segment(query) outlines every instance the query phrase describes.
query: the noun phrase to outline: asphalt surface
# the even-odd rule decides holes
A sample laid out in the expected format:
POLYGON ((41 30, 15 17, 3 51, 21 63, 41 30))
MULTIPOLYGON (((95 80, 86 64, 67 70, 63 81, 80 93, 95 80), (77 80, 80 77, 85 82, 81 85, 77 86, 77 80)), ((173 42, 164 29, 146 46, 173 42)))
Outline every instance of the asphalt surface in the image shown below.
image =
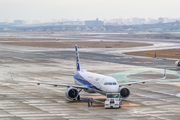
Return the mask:
MULTIPOLYGON (((134 48, 120 49, 80 49, 80 55, 81 67, 89 71, 117 77, 118 82, 120 83, 137 80, 148 79, 161 78, 161 74, 163 77, 163 70, 165 66, 167 69, 167 80, 134 85, 128 86, 131 91, 130 97, 123 101, 121 109, 104 109, 104 96, 97 94, 90 94, 83 91, 80 93, 81 97, 81 101, 71 101, 66 98, 65 95, 66 88, 62 87, 56 87, 43 85, 37 86, 36 84, 24 83, 24 82, 39 81, 50 83, 75 84, 72 76, 65 76, 58 73, 68 73, 72 74, 75 69, 75 54, 74 49, 54 49, 13 46, 7 45, 0 45, 0 113, 0 119, 17 120, 26 119, 24 120, 37 119, 47 119, 56 120, 66 119, 75 120, 79 119, 84 120, 99 119, 108 120, 110 119, 115 120, 119 119, 130 120, 148 119, 163 120, 179 120, 180 116, 180 99, 177 95, 180 93, 179 68, 175 66, 174 61, 168 61, 149 58, 128 56, 121 53, 123 51, 128 51, 134 48), (94 106, 89 108, 87 107, 86 98, 89 97, 94 97, 94 106), (18 80, 23 82, 15 82, 11 78, 9 72, 11 72, 14 80, 18 80)), ((169 45, 164 44, 165 40, 161 42, 165 45, 161 48, 172 47, 176 47, 178 46, 173 46, 174 42, 169 45)), ((137 48, 140 49, 147 49, 145 48, 137 48)))

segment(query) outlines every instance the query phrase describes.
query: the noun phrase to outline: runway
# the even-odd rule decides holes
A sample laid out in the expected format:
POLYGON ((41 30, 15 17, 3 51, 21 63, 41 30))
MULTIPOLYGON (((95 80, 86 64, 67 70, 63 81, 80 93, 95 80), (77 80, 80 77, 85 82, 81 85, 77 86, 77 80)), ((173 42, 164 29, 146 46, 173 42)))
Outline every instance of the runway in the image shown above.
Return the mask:
MULTIPOLYGON (((80 93, 81 97, 81 101, 78 102, 74 101, 69 101, 65 96, 65 92, 66 88, 62 87, 56 87, 44 85, 39 86, 35 84, 15 82, 11 80, 9 73, 11 71, 13 75, 13 79, 21 81, 38 81, 54 83, 69 84, 74 84, 73 76, 65 76, 58 73, 68 73, 72 74, 75 69, 75 54, 74 49, 39 48, 4 45, 0 45, 0 96, 0 119, 17 120, 43 119, 64 120, 68 119, 71 120, 84 120, 99 119, 108 120, 110 119, 115 120, 119 119, 130 120, 148 119, 165 120, 171 120, 169 119, 178 120, 180 117, 180 98, 178 97, 180 92, 179 79, 179 72, 180 68, 176 67, 173 61, 167 61, 150 58, 140 57, 135 57, 122 54, 118 50, 124 50, 131 49, 133 48, 121 49, 107 49, 101 53, 105 49, 101 49, 97 52, 98 49, 84 49, 86 50, 80 49, 80 60, 82 68, 92 72, 108 75, 115 77, 118 81, 120 83, 145 79, 154 79, 163 77, 163 73, 165 66, 167 69, 167 80, 154 82, 149 82, 145 84, 140 84, 129 86, 131 93, 130 97, 123 101, 122 109, 104 109, 104 96, 97 94, 90 94, 83 91, 80 93), (86 100, 88 96, 95 97, 94 107, 88 108, 86 100), (114 54, 110 54, 114 52, 114 54)), ((173 41, 170 47, 178 47, 173 45, 173 41)))

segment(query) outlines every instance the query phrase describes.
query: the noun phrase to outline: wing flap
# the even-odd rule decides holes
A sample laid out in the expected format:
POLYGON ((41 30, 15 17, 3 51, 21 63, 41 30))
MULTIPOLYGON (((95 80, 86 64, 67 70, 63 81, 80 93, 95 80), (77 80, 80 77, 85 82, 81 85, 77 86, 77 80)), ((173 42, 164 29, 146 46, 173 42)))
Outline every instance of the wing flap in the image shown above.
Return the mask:
POLYGON ((67 87, 73 87, 83 89, 87 89, 87 87, 85 86, 71 85, 66 84, 62 84, 50 83, 36 82, 30 82, 32 83, 36 83, 38 85, 42 84, 47 85, 52 85, 56 87, 58 86, 67 87))

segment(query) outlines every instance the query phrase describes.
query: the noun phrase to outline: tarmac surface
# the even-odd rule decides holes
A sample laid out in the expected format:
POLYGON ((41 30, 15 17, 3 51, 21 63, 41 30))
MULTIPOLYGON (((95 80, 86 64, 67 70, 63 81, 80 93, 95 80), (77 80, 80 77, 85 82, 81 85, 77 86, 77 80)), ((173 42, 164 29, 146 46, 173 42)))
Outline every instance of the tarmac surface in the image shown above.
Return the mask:
MULTIPOLYGON (((117 79, 119 83, 149 79, 154 79, 163 77, 164 68, 167 67, 167 79, 162 81, 151 82, 129 86, 131 93, 130 97, 123 101, 121 109, 104 109, 104 103, 105 97, 99 94, 90 94, 83 91, 80 93, 81 97, 81 101, 70 101, 65 96, 66 87, 56 87, 44 85, 39 86, 35 84, 23 83, 24 81, 28 82, 33 81, 40 81, 49 83, 74 84, 74 81, 72 76, 61 75, 60 73, 67 73, 72 74, 75 69, 75 54, 74 49, 61 49, 25 47, 5 45, 0 45, 0 113, 0 120, 19 120, 23 119, 25 120, 36 119, 67 120, 65 119, 74 120, 84 120, 99 119, 108 120, 110 119, 115 120, 119 119, 130 120, 152 119, 159 120, 179 120, 180 116, 180 68, 176 67, 173 61, 167 61, 150 58, 140 57, 135 57, 122 54, 122 51, 128 51, 133 48, 109 49, 79 49, 80 55, 81 67, 89 71, 102 74, 109 75, 117 79), (94 107, 88 107, 86 100, 87 97, 94 97, 94 107), (9 72, 11 72, 14 79, 22 82, 16 82, 11 79, 9 72)), ((161 40, 158 44, 162 43, 163 44, 162 48, 171 47, 177 47, 177 44, 172 43, 167 46, 166 42, 161 40)), ((149 47, 154 50, 157 46, 149 47)), ((142 47, 136 49, 147 49, 142 47)))

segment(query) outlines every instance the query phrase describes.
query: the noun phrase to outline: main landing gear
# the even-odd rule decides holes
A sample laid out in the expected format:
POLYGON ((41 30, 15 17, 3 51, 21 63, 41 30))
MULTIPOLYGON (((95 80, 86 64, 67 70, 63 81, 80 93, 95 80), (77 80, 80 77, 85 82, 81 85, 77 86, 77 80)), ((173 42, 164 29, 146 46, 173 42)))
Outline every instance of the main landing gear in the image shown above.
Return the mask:
MULTIPOLYGON (((77 99, 79 102, 80 98, 80 95, 78 95, 77 99)), ((82 90, 81 88, 78 93, 79 94, 82 90)))
POLYGON ((78 95, 77 99, 79 102, 80 98, 80 95, 78 95))
POLYGON ((80 101, 80 97, 79 93, 80 93, 82 89, 80 89, 78 93, 78 95, 77 100, 80 101))

